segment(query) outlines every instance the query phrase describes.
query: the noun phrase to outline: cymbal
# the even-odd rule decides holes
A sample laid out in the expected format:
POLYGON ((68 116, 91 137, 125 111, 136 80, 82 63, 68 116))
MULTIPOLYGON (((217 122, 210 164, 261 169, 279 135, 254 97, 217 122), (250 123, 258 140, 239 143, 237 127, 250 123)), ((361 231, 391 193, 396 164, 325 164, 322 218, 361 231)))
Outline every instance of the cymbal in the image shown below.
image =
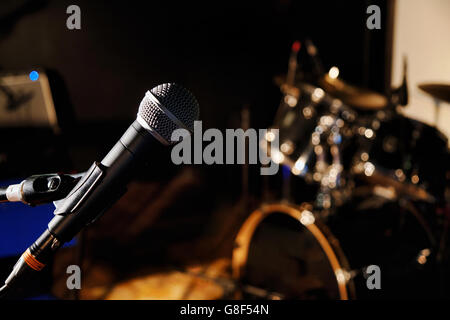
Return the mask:
POLYGON ((419 89, 420 89, 433 97, 433 98, 441 100, 450 103, 450 84, 438 84, 425 83, 418 85, 419 89))
POLYGON ((388 99, 381 94, 372 91, 367 89, 360 88, 350 85, 346 83, 340 79, 336 78, 331 78, 327 73, 323 78, 319 80, 319 84, 323 87, 324 90, 337 98, 341 100, 346 104, 350 106, 364 110, 378 110, 387 107, 388 103, 388 99))
MULTIPOLYGON (((328 93, 343 101, 347 105, 364 110, 380 110, 388 106, 388 100, 385 96, 367 89, 360 88, 350 85, 339 79, 333 79, 328 74, 319 80, 319 85, 328 93)), ((299 96, 299 89, 294 85, 287 84, 285 81, 286 77, 283 75, 274 76, 274 82, 281 90, 285 94, 290 94, 295 96, 299 96)))

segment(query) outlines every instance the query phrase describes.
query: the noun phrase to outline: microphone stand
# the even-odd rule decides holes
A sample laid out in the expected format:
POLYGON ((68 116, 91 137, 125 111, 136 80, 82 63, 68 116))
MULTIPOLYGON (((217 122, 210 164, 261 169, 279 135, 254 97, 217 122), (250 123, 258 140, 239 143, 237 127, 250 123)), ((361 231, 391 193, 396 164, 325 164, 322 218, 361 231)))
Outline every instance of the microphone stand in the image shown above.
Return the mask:
POLYGON ((35 175, 29 177, 18 184, 10 185, 6 187, 0 187, 0 203, 5 202, 22 202, 28 205, 33 206, 53 202, 65 198, 85 173, 84 173, 70 174, 63 174, 59 173, 35 175))
MULTIPOLYGON (((62 173, 34 175, 24 180, 19 184, 11 185, 7 187, 0 187, 0 203, 13 202, 20 201, 28 205, 33 206, 57 201, 65 198, 78 182, 85 173, 84 171, 83 173, 71 174, 60 174, 62 173)), ((83 258, 82 235, 80 235, 80 248, 78 252, 77 259, 80 266, 83 258)), ((0 299, 5 297, 8 293, 6 284, 2 287, 0 287, 0 299)), ((79 298, 77 293, 75 300, 79 298)))

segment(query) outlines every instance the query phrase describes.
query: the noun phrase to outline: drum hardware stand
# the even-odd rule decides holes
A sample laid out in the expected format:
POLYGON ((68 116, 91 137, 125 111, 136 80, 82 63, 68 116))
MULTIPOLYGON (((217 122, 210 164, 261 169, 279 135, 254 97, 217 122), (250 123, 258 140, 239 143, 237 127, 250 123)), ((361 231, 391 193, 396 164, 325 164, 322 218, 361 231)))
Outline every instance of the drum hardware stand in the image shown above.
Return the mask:
POLYGON ((285 165, 281 165, 282 167, 282 194, 282 201, 285 202, 289 203, 291 200, 291 184, 291 171, 289 167, 285 165))
POLYGON ((230 299, 237 298, 235 295, 240 292, 247 293, 260 299, 273 300, 283 300, 285 297, 281 293, 269 291, 268 290, 250 285, 244 284, 239 281, 221 277, 215 277, 209 276, 205 273, 206 269, 199 272, 195 272, 187 270, 180 270, 180 272, 200 278, 209 281, 213 282, 217 284, 224 289, 224 295, 223 299, 230 299))
POLYGON ((310 39, 306 39, 305 41, 306 49, 308 50, 306 50, 311 59, 313 63, 316 75, 319 79, 324 73, 324 68, 322 62, 318 57, 318 52, 317 48, 310 39))
MULTIPOLYGON (((249 206, 249 168, 248 153, 247 154, 247 158, 242 166, 242 197, 243 209, 246 213, 250 209, 249 206)), ((241 114, 241 126, 245 133, 250 127, 250 111, 248 105, 244 105, 241 114)), ((245 150, 248 150, 249 147, 248 144, 249 143, 248 139, 244 139, 245 146, 245 150)))
MULTIPOLYGON (((243 165, 241 163, 241 195, 237 201, 232 207, 232 213, 228 220, 229 222, 223 229, 223 231, 214 242, 215 242, 215 251, 222 249, 224 245, 228 244, 228 240, 233 239, 237 230, 244 219, 246 218, 251 207, 250 189, 249 182, 249 168, 248 153, 246 152, 246 158, 243 165)), ((242 105, 240 125, 244 132, 250 128, 250 109, 248 105, 242 105)), ((261 177, 262 181, 262 186, 261 191, 263 198, 268 198, 269 193, 269 185, 268 176, 265 175, 261 177)), ((245 150, 248 150, 248 139, 244 139, 245 150)))
POLYGON ((274 118, 274 122, 278 123, 282 110, 286 107, 296 104, 298 100, 299 96, 299 92, 295 86, 295 82, 298 68, 298 54, 301 48, 301 44, 299 41, 295 41, 292 45, 288 65, 288 69, 285 81, 280 84, 280 88, 283 93, 285 93, 280 102, 280 104, 276 114, 274 118))
POLYGON ((292 45, 291 52, 289 59, 287 76, 286 79, 286 83, 292 87, 295 83, 295 78, 298 66, 298 53, 301 48, 301 44, 299 41, 295 41, 292 45))
POLYGON ((445 298, 445 270, 444 259, 447 247, 446 244, 448 240, 448 231, 450 219, 450 205, 446 204, 443 209, 442 233, 440 237, 439 246, 436 257, 436 260, 438 264, 440 275, 439 274, 440 282, 440 296, 445 298))
POLYGON ((439 99, 435 98, 433 98, 434 102, 435 111, 435 115, 434 124, 435 128, 438 128, 439 122, 439 116, 440 112, 441 102, 439 99))
MULTIPOLYGON (((262 181, 262 198, 263 202, 267 202, 271 198, 269 184, 270 186, 269 177, 270 176, 265 175, 261 177, 262 181)), ((268 166, 266 165, 260 165, 263 167, 268 166)))
POLYGON ((391 104, 395 106, 397 105, 406 106, 408 103, 409 99, 408 94, 407 73, 407 60, 406 56, 403 56, 403 75, 402 84, 398 87, 392 90, 391 92, 391 96, 390 100, 391 104))

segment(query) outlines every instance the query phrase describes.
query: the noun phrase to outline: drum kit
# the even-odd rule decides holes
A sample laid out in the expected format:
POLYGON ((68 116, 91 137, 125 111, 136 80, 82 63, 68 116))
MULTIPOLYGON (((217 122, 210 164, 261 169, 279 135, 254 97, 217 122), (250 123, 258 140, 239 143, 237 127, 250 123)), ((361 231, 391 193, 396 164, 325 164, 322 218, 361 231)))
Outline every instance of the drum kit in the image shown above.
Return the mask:
MULTIPOLYGON (((449 251, 447 233, 450 217, 450 171, 447 139, 437 128, 401 115, 401 106, 407 105, 406 82, 389 97, 350 85, 338 77, 338 70, 334 66, 326 75, 296 81, 298 44, 290 58, 288 75, 275 77, 275 82, 281 90, 282 98, 272 126, 279 138, 279 152, 271 158, 282 165, 282 174, 272 177, 263 193, 272 195, 271 200, 264 199, 263 203, 251 213, 245 201, 240 201, 236 212, 245 213, 233 232, 234 243, 230 257, 174 271, 170 268, 111 286, 89 288, 83 292, 87 298, 128 299, 297 299, 318 300, 379 299, 447 297, 449 293, 444 291, 450 284, 448 275, 449 251)), ((419 87, 436 99, 449 102, 450 87, 432 84, 419 87)), ((249 116, 245 111, 243 129, 248 128, 249 116)), ((308 49, 317 60, 317 50, 308 49)))
MULTIPOLYGON (((313 80, 294 80, 297 74, 296 52, 292 53, 287 76, 276 76, 275 83, 281 88, 282 98, 271 128, 278 129, 280 152, 275 159, 283 168, 282 187, 285 191, 279 200, 263 204, 249 215, 237 234, 232 256, 233 278, 243 284, 265 290, 268 298, 320 299, 415 298, 444 295, 447 231, 449 219, 448 200, 449 161, 447 139, 437 128, 402 115, 402 104, 407 105, 407 97, 390 97, 348 84, 338 77, 339 70, 334 66, 327 74, 318 76, 313 80), (367 284, 371 275, 367 271, 370 266, 376 266, 380 270, 381 287, 375 289, 367 284)), ((420 89, 440 100, 450 102, 450 87, 443 85, 420 85, 420 89)), ((406 82, 397 92, 407 92, 406 82)), ((251 298, 256 296, 243 292, 243 297, 251 298)))

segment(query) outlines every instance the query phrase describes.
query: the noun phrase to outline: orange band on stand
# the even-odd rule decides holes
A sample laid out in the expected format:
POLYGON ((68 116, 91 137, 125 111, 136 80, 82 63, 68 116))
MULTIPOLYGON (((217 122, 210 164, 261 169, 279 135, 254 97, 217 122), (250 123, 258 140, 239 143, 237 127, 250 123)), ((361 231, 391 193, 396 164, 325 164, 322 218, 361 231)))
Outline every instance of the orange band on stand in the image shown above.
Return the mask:
POLYGON ((42 263, 37 260, 31 253, 29 249, 27 249, 23 254, 22 256, 27 265, 33 269, 37 271, 38 271, 42 270, 45 266, 46 265, 42 263))

